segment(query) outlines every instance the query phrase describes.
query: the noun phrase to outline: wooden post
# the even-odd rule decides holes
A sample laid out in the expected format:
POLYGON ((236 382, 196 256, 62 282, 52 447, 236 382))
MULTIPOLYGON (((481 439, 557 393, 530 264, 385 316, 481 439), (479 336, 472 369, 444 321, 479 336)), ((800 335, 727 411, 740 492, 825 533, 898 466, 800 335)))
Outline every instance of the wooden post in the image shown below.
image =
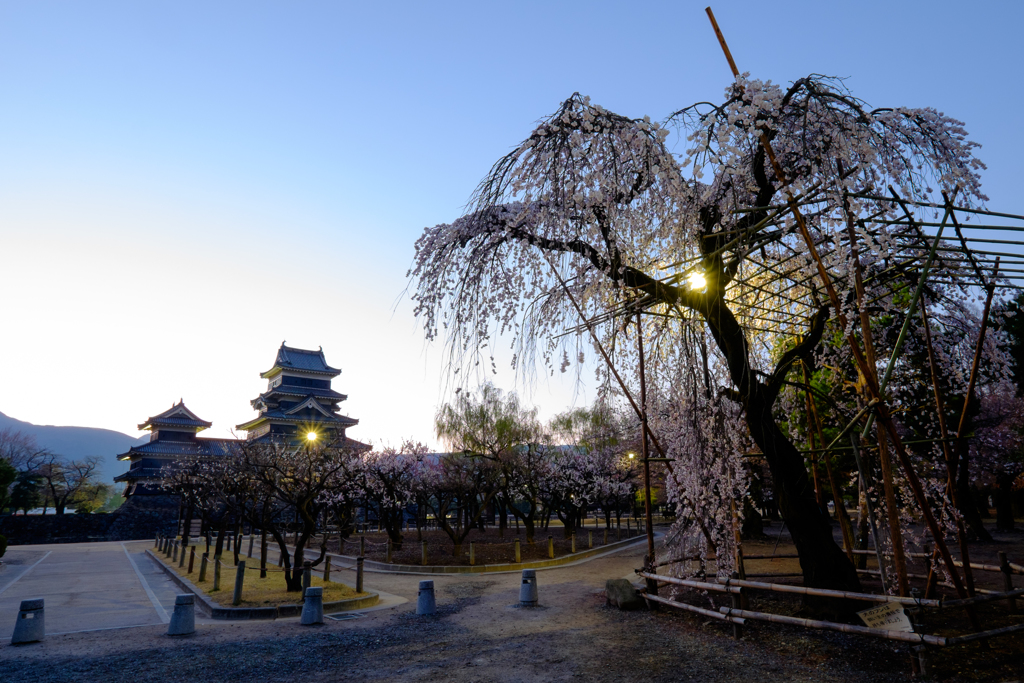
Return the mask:
POLYGON ((248 551, 247 552, 247 558, 251 559, 253 554, 255 536, 250 528, 248 551))
POLYGON ((191 546, 189 559, 187 573, 190 574, 192 573, 194 567, 195 555, 196 555, 195 546, 191 546))
POLYGON ((365 536, 360 535, 359 552, 359 556, 365 556, 365 536))
POLYGON ((392 562, 392 542, 389 537, 386 546, 386 556, 385 560, 388 564, 392 562))
POLYGON ((571 553, 574 554, 577 552, 576 549, 576 535, 574 532, 571 537, 571 553))
POLYGON ((323 579, 324 583, 328 583, 330 581, 331 565, 331 559, 330 555, 325 555, 325 562, 323 572, 323 579))
POLYGON ((188 541, 187 537, 182 539, 182 544, 180 552, 179 562, 178 567, 183 569, 186 555, 186 549, 188 546, 188 541))
POLYGON ((515 563, 521 563, 521 551, 520 540, 517 536, 514 543, 515 559, 515 563))
POLYGON ((208 553, 203 552, 201 559, 198 581, 201 583, 205 581, 206 579, 208 563, 208 553))
POLYGON ((216 591, 220 590, 221 572, 222 563, 221 563, 219 555, 215 555, 213 559, 214 571, 214 583, 212 591, 216 591))
MULTIPOLYGON (((1000 570, 1003 576, 1004 591, 1014 591, 1012 580, 1012 573, 1005 551, 998 551, 998 557, 1000 570)), ((1011 613, 1015 613, 1017 609, 1015 597, 1009 597, 1008 603, 1011 613)))
POLYGON ((427 540, 422 541, 421 556, 421 564, 424 566, 428 565, 428 555, 427 540))
MULTIPOLYGON (((730 595, 731 601, 731 605, 733 609, 743 609, 743 603, 740 593, 733 593, 730 595)), ((742 638, 742 627, 740 623, 733 621, 733 635, 734 639, 738 639, 742 638)), ((735 579, 739 579, 739 574, 736 572, 732 572, 731 577, 735 579)), ((742 587, 739 591, 743 591, 742 587)))
POLYGON ((589 531, 588 534, 588 546, 591 550, 594 546, 593 537, 593 531, 589 531))
POLYGON ((161 538, 159 533, 158 533, 155 538, 154 545, 154 549, 158 549, 159 547, 160 542, 161 538))
POLYGON ((260 578, 263 579, 267 578, 267 554, 268 549, 267 542, 267 532, 265 528, 262 528, 260 533, 261 539, 260 578))
POLYGON ((236 570, 236 574, 232 601, 232 605, 236 606, 240 604, 242 596, 245 568, 245 561, 243 560, 238 563, 236 570))
POLYGON ((607 545, 608 543, 608 528, 606 527, 604 531, 604 534, 603 545, 607 545))
POLYGON ((356 593, 361 593, 365 591, 363 591, 364 561, 364 557, 357 557, 356 593))
POLYGON ((553 559, 555 557, 554 548, 553 537, 549 535, 548 540, 548 552, 549 558, 553 559))
POLYGON ((641 452, 643 460, 645 504, 645 519, 647 528, 646 532, 648 544, 648 565, 652 567, 656 565, 654 538, 652 524, 652 504, 649 453, 649 448, 647 435, 649 428, 647 416, 645 365, 641 319, 641 314, 638 310, 636 317, 638 343, 639 365, 641 421, 642 425, 641 434, 641 452))
POLYGON ((302 585, 303 591, 311 586, 312 571, 311 566, 311 562, 307 561, 303 561, 302 581, 302 585))
POLYGON ((475 564, 475 542, 470 540, 469 561, 469 565, 474 566, 475 564))

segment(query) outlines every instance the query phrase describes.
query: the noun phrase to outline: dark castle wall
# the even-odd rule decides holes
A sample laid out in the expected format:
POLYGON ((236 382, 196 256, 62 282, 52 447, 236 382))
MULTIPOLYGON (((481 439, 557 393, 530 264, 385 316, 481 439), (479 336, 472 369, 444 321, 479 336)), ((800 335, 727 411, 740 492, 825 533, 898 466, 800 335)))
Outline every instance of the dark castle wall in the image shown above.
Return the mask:
POLYGON ((167 535, 174 534, 177 526, 178 506, 177 497, 164 495, 133 496, 114 512, 84 515, 70 514, 60 515, 0 516, 0 533, 6 536, 10 545, 136 540, 153 538, 159 533, 167 535))

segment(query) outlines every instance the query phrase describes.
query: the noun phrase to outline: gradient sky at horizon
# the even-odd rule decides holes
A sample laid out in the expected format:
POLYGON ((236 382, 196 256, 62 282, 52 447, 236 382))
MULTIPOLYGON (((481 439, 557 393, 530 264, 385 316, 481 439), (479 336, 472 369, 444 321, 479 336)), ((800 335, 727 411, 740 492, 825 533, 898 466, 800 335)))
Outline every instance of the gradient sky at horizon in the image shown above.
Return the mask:
MULTIPOLYGON (((0 412, 33 423, 104 427, 135 435, 135 425, 180 399, 215 427, 205 434, 221 437, 253 415, 248 402, 266 387, 258 373, 269 368, 279 344, 324 349, 329 363, 344 370, 334 386, 349 397, 342 410, 362 422, 349 436, 378 443, 409 437, 431 442, 434 409, 446 397, 442 348, 425 344, 403 293, 415 241, 425 226, 457 219, 475 186, 496 160, 576 90, 618 113, 659 119, 694 101, 719 99, 731 78, 703 10, 704 1, 515 3, 13 2, 0 0, 0 275, 4 322, 0 353, 7 363, 0 391, 0 412)), ((741 70, 783 84, 812 72, 848 77, 850 90, 873 106, 931 106, 964 121, 985 162, 984 185, 991 209, 1022 213, 1019 182, 1024 136, 1020 124, 1019 28, 1024 24, 1024 3, 891 2, 720 2, 713 7, 741 70)), ((523 394, 549 415, 593 398, 592 387, 544 376, 523 394)), ((517 386, 504 364, 495 382, 507 390, 517 386)))

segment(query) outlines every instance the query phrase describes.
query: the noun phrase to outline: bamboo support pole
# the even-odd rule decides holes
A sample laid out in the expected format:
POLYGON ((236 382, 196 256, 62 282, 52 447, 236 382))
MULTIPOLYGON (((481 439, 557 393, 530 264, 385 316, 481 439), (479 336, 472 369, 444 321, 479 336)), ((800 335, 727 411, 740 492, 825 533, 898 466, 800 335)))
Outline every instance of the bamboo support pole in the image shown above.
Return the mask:
POLYGON ((844 632, 912 643, 944 646, 948 644, 949 639, 940 636, 885 630, 818 620, 806 619, 746 610, 738 610, 727 607, 722 607, 718 610, 724 615, 764 621, 844 632))
POLYGON ((730 616, 685 603, 673 601, 668 599, 646 593, 641 593, 645 600, 692 612, 721 621, 725 621, 740 625, 745 623, 744 619, 740 616, 730 616))
MULTIPOLYGON (((648 550, 645 566, 651 566, 656 562, 653 530, 649 450, 647 434, 649 430, 647 415, 647 400, 645 368, 642 325, 639 311, 636 315, 638 352, 639 356, 640 403, 641 413, 642 433, 641 438, 644 479, 646 531, 648 550)), ((574 545, 573 552, 575 552, 575 534, 573 540, 574 545)))
POLYGON ((881 547, 874 511, 868 493, 868 481, 864 469, 859 450, 859 437, 855 434, 850 434, 850 440, 853 451, 863 493, 870 531, 874 542, 876 559, 878 563, 883 590, 888 591, 889 583, 886 576, 884 560, 880 549, 881 547))
POLYGON ((758 582, 747 580, 725 579, 722 585, 733 585, 752 589, 811 596, 858 600, 870 602, 886 603, 890 602, 910 606, 939 607, 943 602, 939 600, 928 600, 899 596, 812 588, 785 584, 758 582))
POLYGON ((638 571, 637 575, 645 579, 658 581, 663 583, 702 590, 725 593, 740 593, 742 588, 738 585, 729 585, 717 583, 704 582, 659 575, 655 573, 642 571, 638 571))
POLYGON ((947 645, 954 645, 961 644, 978 640, 985 640, 992 637, 1018 632, 1024 629, 1024 623, 1007 627, 960 636, 947 638, 947 645))

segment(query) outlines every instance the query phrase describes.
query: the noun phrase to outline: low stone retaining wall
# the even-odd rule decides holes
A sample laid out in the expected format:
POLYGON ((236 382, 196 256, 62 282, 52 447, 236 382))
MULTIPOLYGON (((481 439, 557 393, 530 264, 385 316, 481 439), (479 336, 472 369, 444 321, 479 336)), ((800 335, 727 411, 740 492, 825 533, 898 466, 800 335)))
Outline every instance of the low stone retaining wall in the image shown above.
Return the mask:
MULTIPOLYGON (((300 616, 303 604, 289 604, 272 607, 249 608, 235 607, 225 607, 215 602, 204 592, 169 566, 156 553, 146 549, 146 553, 182 590, 195 594, 197 599, 196 606, 210 618, 228 620, 273 619, 300 616)), ((368 591, 369 595, 350 599, 323 603, 323 613, 330 613, 363 609, 376 605, 379 601, 379 593, 368 591)))
MULTIPOLYGON (((616 542, 553 559, 527 562, 469 566, 421 565, 403 565, 364 560, 364 570, 383 573, 445 574, 515 572, 525 569, 537 569, 554 567, 564 565, 605 553, 617 551, 641 542, 646 543, 646 536, 637 536, 632 538, 616 542)), ((358 558, 330 553, 333 568, 344 568, 353 569, 358 558), (351 568, 336 564, 337 561, 351 564, 351 568)), ((314 559, 320 556, 318 550, 306 549, 306 557, 314 559)), ((663 533, 655 532, 655 539, 661 537, 663 533)))
POLYGON ((109 513, 48 515, 12 515, 0 516, 0 533, 7 537, 10 545, 18 545, 152 539, 159 533, 168 535, 176 533, 178 506, 176 496, 146 496, 131 498, 115 511, 109 513))

